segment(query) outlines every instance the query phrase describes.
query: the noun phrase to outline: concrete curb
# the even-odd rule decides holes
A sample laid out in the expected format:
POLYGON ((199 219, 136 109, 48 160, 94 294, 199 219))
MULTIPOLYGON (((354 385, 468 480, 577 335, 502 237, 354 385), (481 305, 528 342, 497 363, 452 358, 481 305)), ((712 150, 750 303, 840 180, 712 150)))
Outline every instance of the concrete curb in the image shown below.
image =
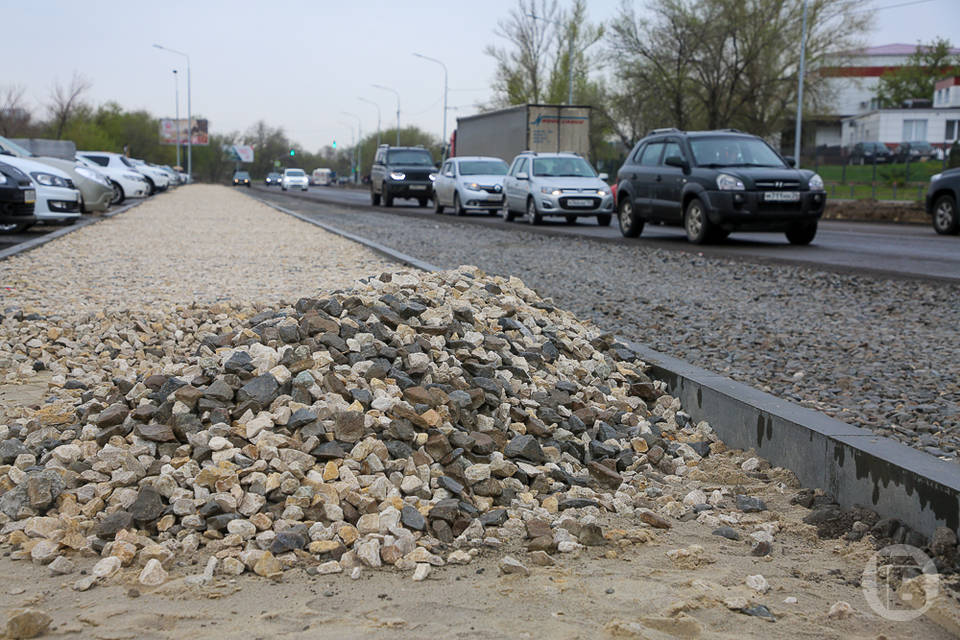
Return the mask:
MULTIPOLYGON (((804 486, 821 488, 845 508, 857 505, 873 509, 883 517, 894 517, 921 534, 930 537, 937 526, 945 526, 960 534, 960 464, 940 460, 930 455, 864 429, 858 428, 651 349, 647 346, 619 339, 651 367, 652 377, 665 381, 671 395, 680 398, 684 408, 696 421, 707 420, 726 444, 733 448, 754 450, 772 464, 792 470, 804 486)), ((440 271, 438 267, 352 233, 346 232, 250 195, 267 206, 361 244, 397 261, 427 271, 440 271)))
POLYGON ((111 218, 140 205, 146 199, 141 199, 122 206, 115 210, 103 214, 95 218, 81 218, 74 224, 43 235, 0 251, 0 260, 32 250, 63 236, 86 227, 96 224, 102 220, 111 218))

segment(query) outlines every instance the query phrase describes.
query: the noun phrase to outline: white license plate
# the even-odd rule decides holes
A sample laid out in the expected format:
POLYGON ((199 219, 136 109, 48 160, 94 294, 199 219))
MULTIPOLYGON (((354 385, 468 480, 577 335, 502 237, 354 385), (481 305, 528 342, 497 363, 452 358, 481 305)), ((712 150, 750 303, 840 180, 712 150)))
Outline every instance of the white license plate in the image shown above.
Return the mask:
POLYGON ((426 189, 426 185, 413 185, 409 186, 410 190, 424 190, 426 189))
POLYGON ((34 203, 36 198, 35 191, 31 189, 24 191, 24 202, 28 204, 34 203))
POLYGON ((593 206, 593 201, 589 199, 567 199, 567 206, 576 207, 588 207, 593 206))
POLYGON ((764 193, 764 200, 770 202, 798 202, 800 198, 800 193, 793 191, 769 191, 764 193))

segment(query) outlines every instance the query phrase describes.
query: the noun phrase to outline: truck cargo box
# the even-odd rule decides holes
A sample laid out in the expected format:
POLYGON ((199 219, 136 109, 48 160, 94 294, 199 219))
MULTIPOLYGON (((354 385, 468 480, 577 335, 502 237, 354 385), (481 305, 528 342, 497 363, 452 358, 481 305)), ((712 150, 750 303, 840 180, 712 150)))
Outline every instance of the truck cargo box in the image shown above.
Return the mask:
POLYGON ((490 156, 502 158, 509 163, 520 151, 552 152, 568 151, 578 153, 586 157, 590 151, 589 124, 591 106, 580 106, 528 104, 457 119, 454 154, 458 156, 490 156))

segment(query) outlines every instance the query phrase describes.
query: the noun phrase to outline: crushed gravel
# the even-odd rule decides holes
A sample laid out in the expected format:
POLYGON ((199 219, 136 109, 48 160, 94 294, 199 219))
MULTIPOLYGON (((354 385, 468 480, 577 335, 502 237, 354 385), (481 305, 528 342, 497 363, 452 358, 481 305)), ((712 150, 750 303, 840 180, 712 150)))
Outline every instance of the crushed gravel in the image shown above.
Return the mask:
POLYGON ((960 448, 960 366, 957 359, 957 330, 960 323, 960 286, 934 282, 905 281, 869 275, 829 273, 799 266, 758 264, 631 245, 621 245, 531 233, 519 222, 498 230, 457 223, 449 218, 425 218, 352 210, 284 199, 284 205, 345 230, 356 233, 445 268, 471 263, 491 273, 516 275, 541 294, 604 329, 860 427, 867 428, 943 458, 955 459, 960 448))

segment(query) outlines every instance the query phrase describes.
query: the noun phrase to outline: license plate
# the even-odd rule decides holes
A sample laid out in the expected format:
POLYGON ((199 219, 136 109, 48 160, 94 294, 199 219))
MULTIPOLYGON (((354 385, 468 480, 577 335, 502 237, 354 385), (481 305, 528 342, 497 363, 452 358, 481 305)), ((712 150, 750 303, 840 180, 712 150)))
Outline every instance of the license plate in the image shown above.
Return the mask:
POLYGON ((24 191, 24 202, 28 204, 34 203, 36 198, 35 191, 30 189, 24 191))
POLYGON ((593 201, 589 199, 567 199, 567 206, 574 207, 589 207, 593 206, 593 201))
POLYGON ((427 189, 425 185, 413 185, 409 186, 410 190, 423 190, 427 189))
POLYGON ((800 198, 800 193, 793 191, 771 191, 767 192, 764 192, 764 200, 770 202, 798 202, 800 198))

